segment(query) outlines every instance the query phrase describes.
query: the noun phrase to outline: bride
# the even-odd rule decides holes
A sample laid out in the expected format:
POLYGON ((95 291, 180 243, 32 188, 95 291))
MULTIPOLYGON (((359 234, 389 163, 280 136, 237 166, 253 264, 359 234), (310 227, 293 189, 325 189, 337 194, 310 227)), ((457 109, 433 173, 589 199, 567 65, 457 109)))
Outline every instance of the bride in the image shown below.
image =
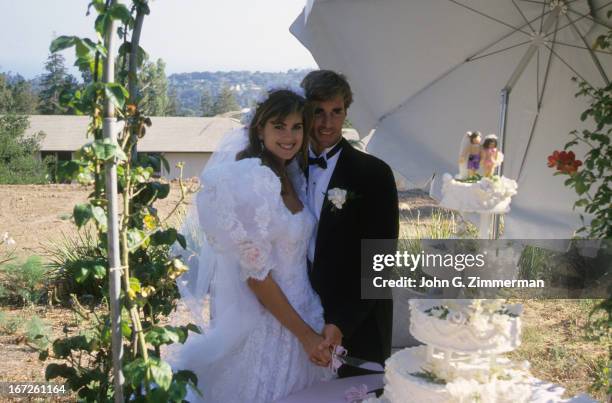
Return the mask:
POLYGON ((200 318, 206 295, 210 298, 210 324, 202 335, 192 334, 185 345, 180 347, 172 361, 175 368, 192 370, 198 377, 198 386, 203 396, 188 395, 190 401, 202 399, 207 402, 271 402, 331 376, 328 369, 329 351, 323 348, 324 340, 320 333, 324 325, 321 302, 309 284, 306 262, 307 246, 315 226, 313 214, 305 207, 306 185, 297 155, 306 155, 307 133, 310 121, 304 98, 288 90, 277 90, 270 93, 266 100, 258 104, 249 126, 227 136, 201 175, 202 188, 195 198, 200 230, 205 236, 197 255, 189 264, 192 269, 181 278, 179 284, 183 300, 200 318))

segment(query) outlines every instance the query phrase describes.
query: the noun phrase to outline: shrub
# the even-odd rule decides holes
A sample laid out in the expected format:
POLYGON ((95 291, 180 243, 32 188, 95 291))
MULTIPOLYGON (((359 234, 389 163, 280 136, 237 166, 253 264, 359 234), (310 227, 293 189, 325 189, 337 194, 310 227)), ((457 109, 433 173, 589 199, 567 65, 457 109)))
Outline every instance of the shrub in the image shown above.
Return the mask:
POLYGON ((20 329, 24 322, 23 318, 16 316, 11 316, 3 312, 0 312, 0 334, 12 335, 16 333, 20 329))
POLYGON ((28 116, 7 115, 0 116, 0 184, 16 184, 39 183, 46 183, 46 171, 44 163, 38 159, 37 154, 40 149, 40 143, 44 135, 40 133, 30 137, 25 137, 25 131, 29 125, 28 116))
POLYGON ((40 350, 45 350, 50 343, 50 331, 48 327, 41 318, 35 315, 30 320, 26 322, 25 327, 25 332, 26 340, 34 347, 40 350))
POLYGON ((30 304, 35 304, 41 301, 42 297, 46 295, 46 281, 47 267, 43 264, 42 259, 38 256, 31 256, 24 263, 8 264, 0 267, 0 276, 4 277, 3 283, 0 287, 0 303, 17 305, 30 304))
POLYGON ((70 294, 75 294, 79 296, 92 296, 97 302, 101 298, 108 282, 106 270, 98 270, 97 265, 105 266, 105 256, 106 252, 100 245, 96 232, 89 227, 72 234, 63 233, 61 241, 53 242, 45 246, 45 254, 50 259, 49 268, 49 278, 58 292, 57 296, 65 302, 70 294))

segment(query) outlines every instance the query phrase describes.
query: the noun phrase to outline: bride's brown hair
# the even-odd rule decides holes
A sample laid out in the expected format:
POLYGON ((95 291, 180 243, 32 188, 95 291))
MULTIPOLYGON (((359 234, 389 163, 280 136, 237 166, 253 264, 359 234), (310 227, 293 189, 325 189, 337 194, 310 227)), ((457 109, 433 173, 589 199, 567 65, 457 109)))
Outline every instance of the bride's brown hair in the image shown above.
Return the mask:
POLYGON ((283 120, 289 115, 293 113, 302 114, 303 120, 303 140, 300 149, 294 158, 300 158, 299 164, 303 168, 307 154, 308 141, 313 119, 312 108, 308 105, 303 97, 289 90, 276 90, 269 93, 268 97, 262 102, 257 104, 254 115, 248 126, 248 143, 247 147, 236 155, 236 160, 248 158, 261 158, 262 164, 269 167, 280 176, 279 168, 270 152, 263 147, 263 143, 259 137, 260 131, 270 119, 283 120))

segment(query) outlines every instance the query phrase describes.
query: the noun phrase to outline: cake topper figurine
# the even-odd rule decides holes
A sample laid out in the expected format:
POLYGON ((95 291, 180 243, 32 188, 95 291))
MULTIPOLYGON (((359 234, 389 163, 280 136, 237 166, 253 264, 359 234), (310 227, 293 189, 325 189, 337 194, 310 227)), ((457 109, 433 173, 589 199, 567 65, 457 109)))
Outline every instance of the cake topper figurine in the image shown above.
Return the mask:
POLYGON ((465 179, 476 175, 480 167, 481 153, 481 133, 477 131, 468 131, 463 138, 461 143, 458 163, 459 167, 459 173, 456 177, 459 179, 465 179))
POLYGON ((502 152, 497 149, 498 144, 497 140, 497 136, 494 134, 490 134, 485 137, 480 154, 480 160, 482 164, 484 176, 490 178, 492 177, 496 167, 498 167, 503 161, 504 156, 502 152))

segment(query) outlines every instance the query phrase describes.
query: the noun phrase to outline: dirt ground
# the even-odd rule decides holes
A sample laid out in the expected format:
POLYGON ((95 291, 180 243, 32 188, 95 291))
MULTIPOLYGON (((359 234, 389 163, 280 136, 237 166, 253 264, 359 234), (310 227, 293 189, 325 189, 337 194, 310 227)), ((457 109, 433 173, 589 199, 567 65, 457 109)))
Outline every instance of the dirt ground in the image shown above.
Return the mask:
MULTIPOLYGON (((76 232, 76 227, 71 217, 74 205, 86 202, 88 194, 94 189, 90 187, 85 187, 78 185, 1 185, 0 190, 0 233, 9 232, 10 236, 16 241, 15 252, 18 257, 23 258, 34 254, 44 256, 44 246, 62 239, 62 234, 70 234, 76 232)), ((181 196, 177 186, 172 186, 169 197, 158 202, 157 206, 162 217, 169 213, 181 196)), ((195 187, 196 183, 190 183, 191 188, 195 187)))

